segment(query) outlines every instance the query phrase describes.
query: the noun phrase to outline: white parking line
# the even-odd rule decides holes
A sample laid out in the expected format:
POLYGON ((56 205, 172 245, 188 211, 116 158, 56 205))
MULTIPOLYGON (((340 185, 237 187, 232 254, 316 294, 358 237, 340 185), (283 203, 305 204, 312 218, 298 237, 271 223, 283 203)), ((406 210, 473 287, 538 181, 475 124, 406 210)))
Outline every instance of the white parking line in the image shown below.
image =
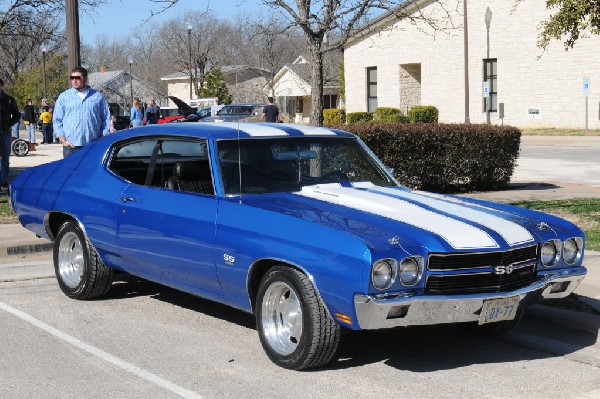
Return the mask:
POLYGON ((0 309, 1 309, 38 328, 47 332, 53 336, 66 342, 80 349, 128 372, 138 376, 150 382, 166 389, 184 398, 197 399, 203 398, 194 392, 179 386, 156 375, 108 353, 59 330, 35 318, 30 315, 1 302, 0 303, 0 309))

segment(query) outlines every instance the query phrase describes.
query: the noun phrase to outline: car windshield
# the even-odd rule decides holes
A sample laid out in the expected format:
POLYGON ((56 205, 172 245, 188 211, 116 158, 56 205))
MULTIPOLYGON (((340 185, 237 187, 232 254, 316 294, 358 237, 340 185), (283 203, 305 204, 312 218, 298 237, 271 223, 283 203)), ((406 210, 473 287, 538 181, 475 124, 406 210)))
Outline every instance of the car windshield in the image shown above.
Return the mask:
POLYGON ((218 115, 251 115, 253 109, 253 105, 227 105, 222 108, 218 113, 218 115))
POLYGON ((393 186, 397 185, 363 146, 355 138, 329 137, 289 137, 285 138, 225 140, 218 141, 218 156, 225 194, 253 193, 291 192, 300 190, 304 186, 326 183, 343 182, 369 182, 378 186, 393 186))

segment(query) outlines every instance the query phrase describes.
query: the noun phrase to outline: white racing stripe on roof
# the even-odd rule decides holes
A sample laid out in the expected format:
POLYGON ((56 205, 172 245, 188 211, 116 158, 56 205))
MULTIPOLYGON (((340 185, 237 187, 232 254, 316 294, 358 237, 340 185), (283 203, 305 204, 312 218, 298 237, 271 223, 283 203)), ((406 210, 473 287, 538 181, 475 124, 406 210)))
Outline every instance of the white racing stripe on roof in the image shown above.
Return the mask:
POLYGON ((401 199, 391 197, 382 193, 371 192, 348 188, 335 184, 305 187, 297 194, 312 198, 370 213, 411 225, 433 233, 441 237, 454 248, 459 249, 490 248, 496 248, 500 247, 486 232, 476 227, 444 215, 423 208, 401 199))
MULTIPOLYGON (((261 125, 254 123, 247 123, 225 122, 220 122, 220 125, 228 128, 236 130, 238 129, 242 132, 244 132, 251 136, 255 137, 260 136, 288 136, 287 132, 281 129, 269 126, 261 125)), ((219 123, 218 121, 213 123, 219 123)))
POLYGON ((511 246, 533 241, 534 239, 530 232, 522 226, 511 221, 491 214, 483 211, 474 209, 458 203, 453 203, 439 199, 433 198, 423 194, 418 194, 387 188, 376 187, 371 190, 404 198, 412 201, 421 203, 431 208, 452 214, 455 214, 462 218, 482 225, 498 233, 511 246))
POLYGON ((283 126, 297 130, 301 132, 305 135, 336 135, 336 133, 329 129, 325 128, 305 125, 286 124, 282 124, 283 126))

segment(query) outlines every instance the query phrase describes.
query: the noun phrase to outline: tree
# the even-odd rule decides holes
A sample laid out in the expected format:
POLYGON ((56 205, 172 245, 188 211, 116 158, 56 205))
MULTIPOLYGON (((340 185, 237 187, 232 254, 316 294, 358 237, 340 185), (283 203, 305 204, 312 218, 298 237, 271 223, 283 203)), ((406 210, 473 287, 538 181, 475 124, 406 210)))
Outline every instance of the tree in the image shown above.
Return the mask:
MULTIPOLYGON (((600 1, 596 0, 546 0, 546 8, 557 11, 546 20, 541 22, 541 30, 538 40, 538 46, 545 50, 552 40, 564 40, 565 51, 573 47, 577 40, 587 33, 596 35, 600 34, 600 1)), ((516 0, 516 6, 520 3, 526 0, 516 0)))
MULTIPOLYGON (((236 24, 240 29, 238 43, 245 43, 244 47, 239 45, 239 56, 246 64, 258 67, 262 76, 266 78, 268 83, 272 83, 276 73, 286 64, 295 59, 303 50, 300 32, 296 29, 291 29, 285 21, 271 14, 268 18, 259 17, 256 21, 252 21, 248 16, 242 16, 237 19, 236 24)), ((270 96, 275 97, 273 87, 269 87, 270 96)))
POLYGON ((227 88, 220 66, 215 66, 206 74, 204 83, 199 92, 199 98, 218 97, 223 104, 230 104, 232 101, 232 97, 227 88))
MULTIPOLYGON (((30 98, 34 100, 34 104, 39 104, 43 96, 43 87, 41 78, 43 73, 41 64, 25 72, 19 74, 9 92, 14 96, 20 106, 25 104, 26 99, 30 98)), ((65 53, 51 57, 47 62, 46 67, 47 92, 49 97, 57 96, 70 86, 65 78, 67 75, 67 58, 65 53)))
MULTIPOLYGON (((395 0, 323 0, 315 2, 311 0, 261 0, 265 4, 278 10, 287 17, 290 22, 300 27, 304 35, 310 55, 311 69, 311 123, 321 127, 323 123, 323 84, 324 80, 323 57, 325 53, 342 48, 352 35, 357 33, 358 26, 364 23, 366 18, 374 17, 376 13, 387 12, 390 18, 404 19, 416 24, 424 24, 436 31, 446 29, 444 22, 422 13, 418 1, 395 0), (335 35, 336 40, 328 40, 331 35, 335 35)), ((359 34, 366 35, 378 29, 374 24, 365 24, 359 34)), ((449 16, 451 12, 446 10, 442 2, 431 0, 439 5, 449 16)), ((429 5, 429 1, 421 4, 429 5)), ((448 17, 446 21, 452 20, 448 17)))
MULTIPOLYGON (((324 53, 342 48, 352 35, 357 33, 358 25, 365 25, 358 34, 365 35, 381 29, 374 24, 365 24, 365 20, 383 12, 388 13, 391 18, 407 20, 415 24, 423 24, 436 31, 454 28, 451 24, 451 14, 458 10, 447 10, 444 1, 438 0, 422 1, 412 0, 260 0, 264 4, 281 13, 288 20, 288 27, 298 27, 303 33, 310 54, 311 68, 311 124, 321 126, 323 121, 323 57, 324 53), (420 5, 428 6, 432 3, 437 3, 446 14, 447 18, 433 18, 421 10, 420 5), (335 42, 327 39, 332 35, 336 36, 335 42)), ((179 0, 151 0, 164 5, 163 11, 176 5, 179 0)))
POLYGON ((223 38, 228 36, 231 28, 228 22, 221 21, 209 15, 205 12, 199 13, 194 12, 186 14, 185 18, 173 19, 162 25, 157 36, 160 41, 162 50, 165 52, 174 68, 187 73, 191 68, 194 93, 198 93, 204 82, 206 72, 214 65, 221 65, 228 59, 226 46, 222 46, 223 38), (192 28, 188 40, 187 24, 191 21, 192 28), (191 49, 192 57, 190 66, 188 51, 191 39, 191 49))

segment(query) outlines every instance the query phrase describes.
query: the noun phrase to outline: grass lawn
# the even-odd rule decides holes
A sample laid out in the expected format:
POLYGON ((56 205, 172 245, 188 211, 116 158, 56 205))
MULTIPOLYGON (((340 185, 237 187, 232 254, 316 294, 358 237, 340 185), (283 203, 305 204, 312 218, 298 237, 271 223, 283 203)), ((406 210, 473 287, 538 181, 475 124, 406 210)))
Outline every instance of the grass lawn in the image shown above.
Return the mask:
POLYGON ((18 220, 15 214, 13 213, 8 204, 8 195, 0 195, 0 224, 5 224, 18 223, 18 220))
POLYGON ((571 221, 581 228, 585 233, 587 238, 586 247, 588 250, 600 251, 600 198, 581 198, 579 199, 556 200, 546 201, 529 201, 514 203, 514 205, 541 211, 558 216, 571 221))

